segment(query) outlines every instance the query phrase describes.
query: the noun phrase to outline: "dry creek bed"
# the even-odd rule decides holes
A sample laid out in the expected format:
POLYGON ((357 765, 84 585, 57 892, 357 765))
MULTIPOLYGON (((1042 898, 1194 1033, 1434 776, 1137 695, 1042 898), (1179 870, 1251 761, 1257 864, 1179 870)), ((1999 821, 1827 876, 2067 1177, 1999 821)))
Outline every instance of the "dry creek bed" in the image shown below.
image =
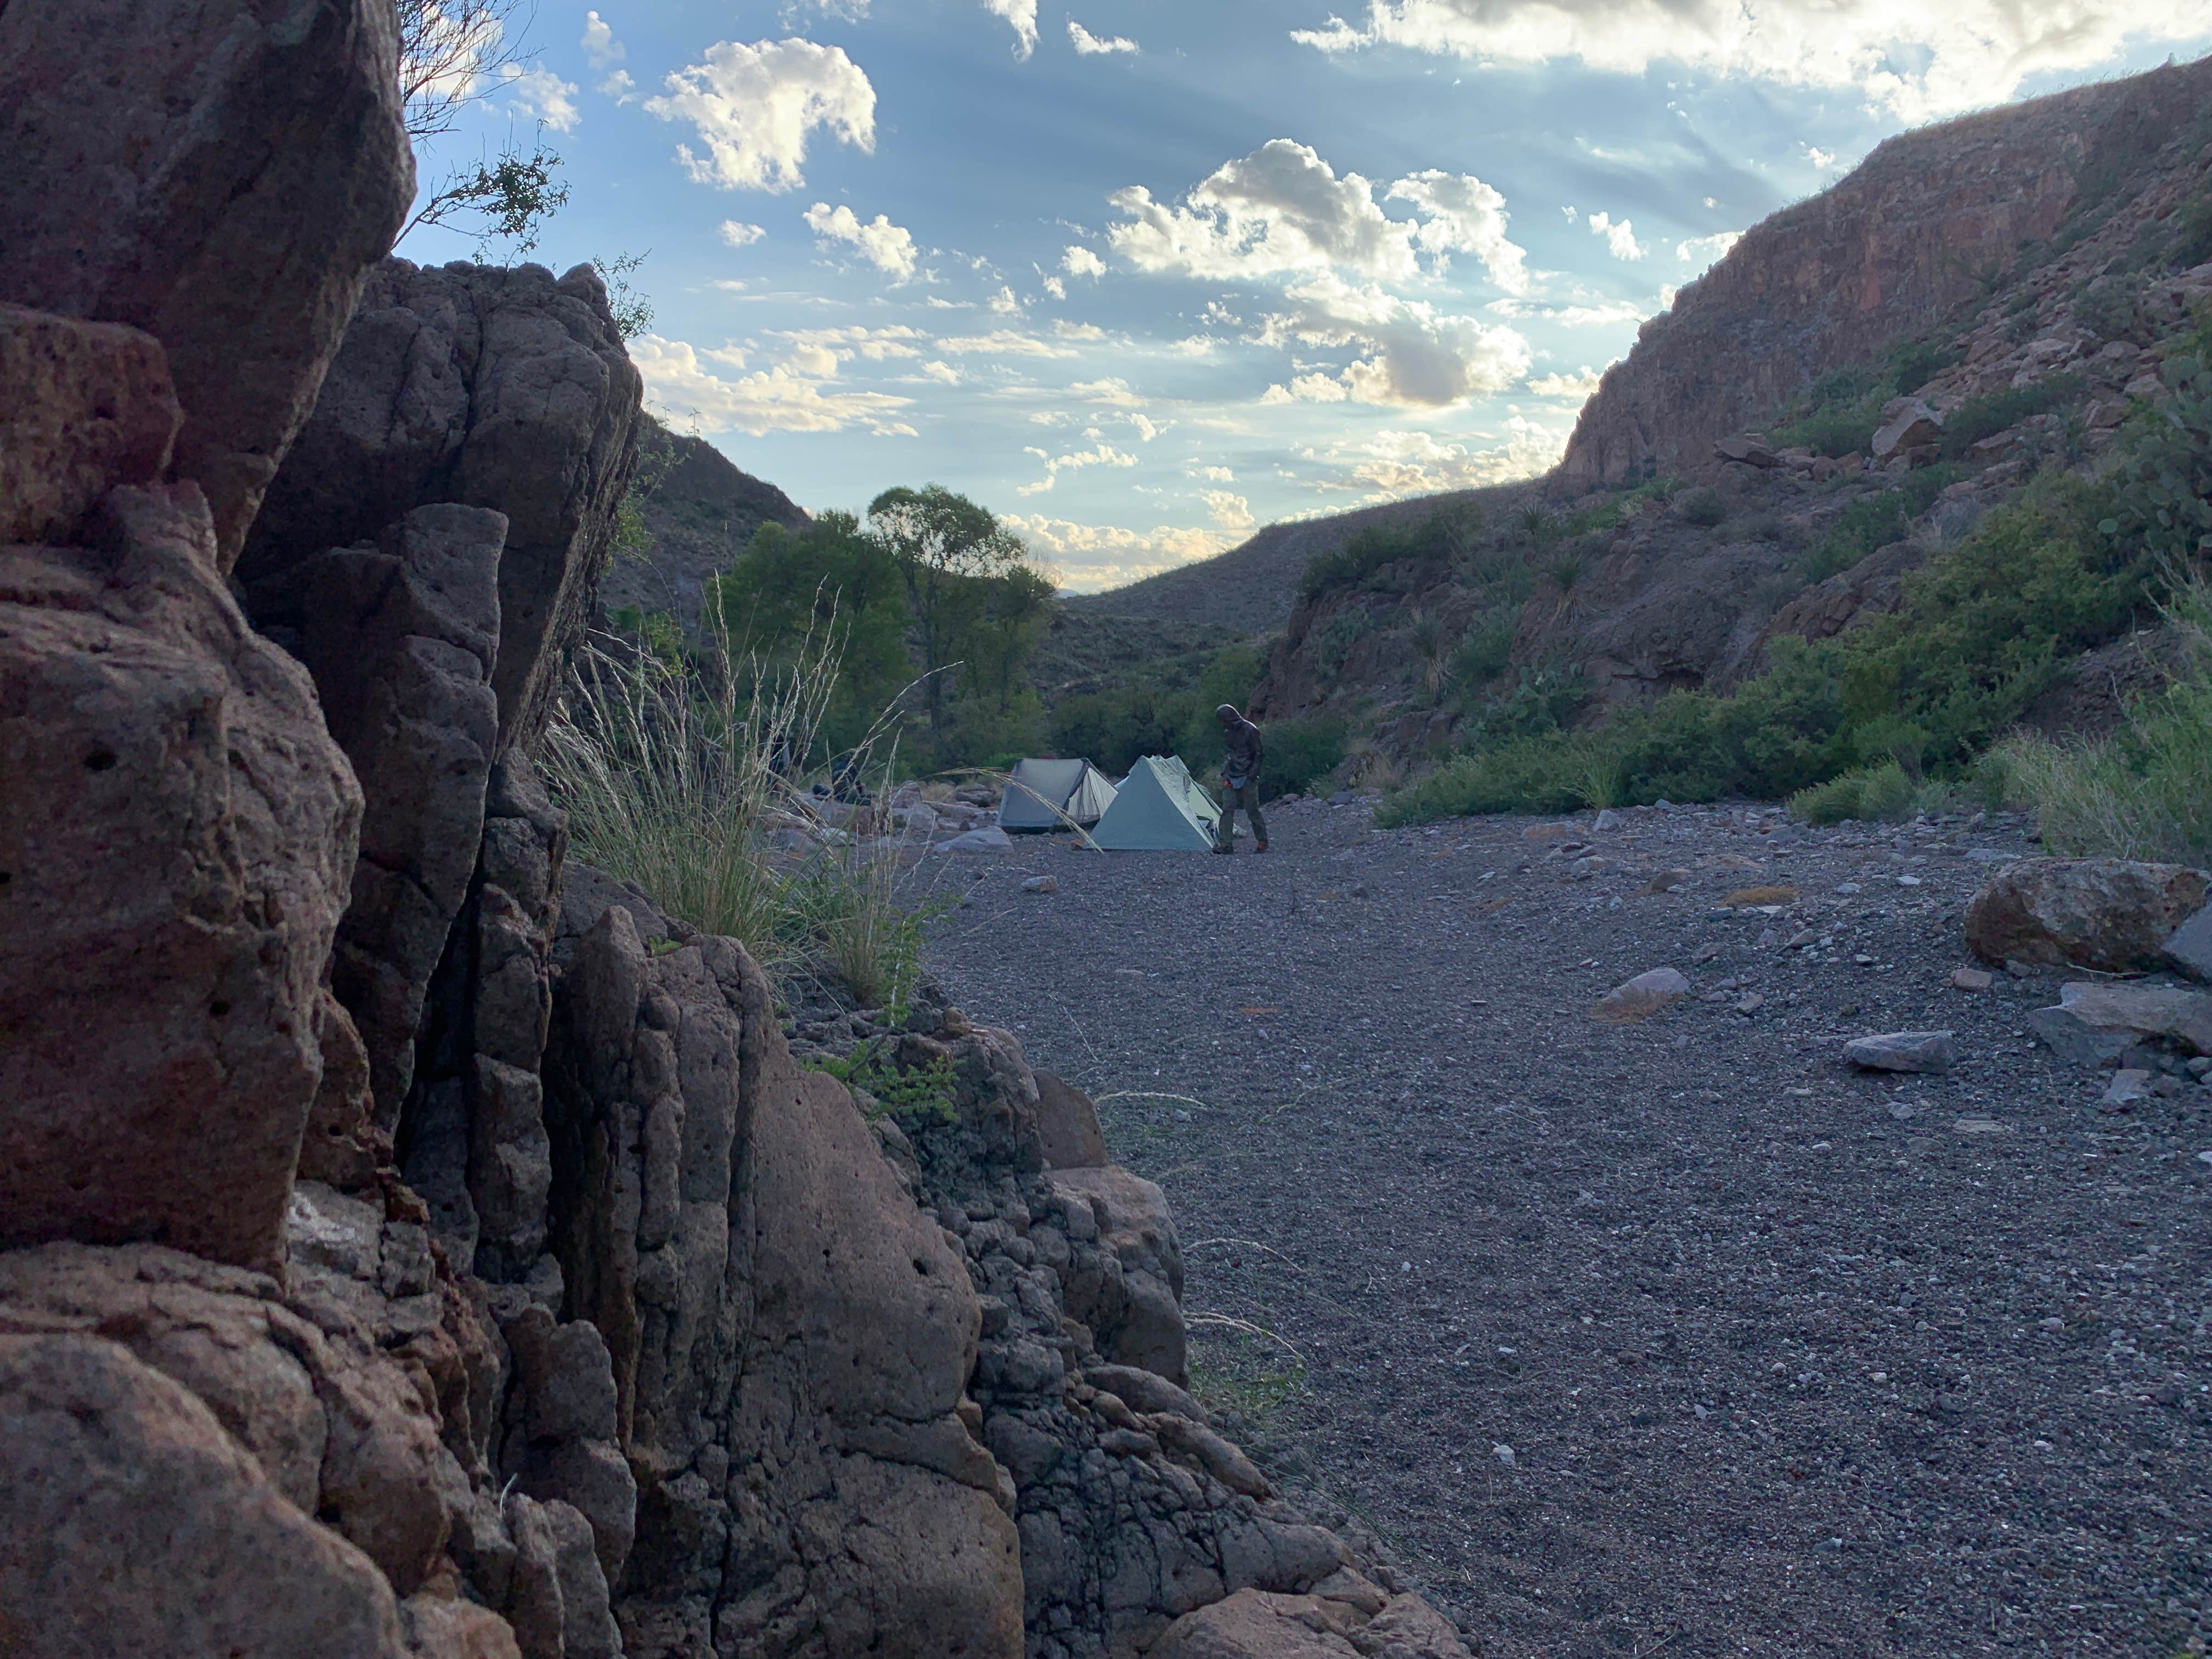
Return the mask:
POLYGON ((2018 819, 1808 830, 1753 808, 1638 810, 1617 830, 1532 841, 1529 819, 1491 818, 1378 832, 1366 802, 1273 807, 1269 855, 1093 854, 1042 836, 984 857, 932 856, 922 875, 959 902, 933 927, 930 962, 971 1015, 1017 1030, 1033 1060, 1092 1090, 1118 1158, 1166 1186, 1185 1242, 1198 1386, 1275 1477, 1325 1521, 1364 1527, 1498 1659, 1729 1655, 2179 1655, 2212 1637, 2212 1284, 2205 1213, 2212 1167, 2212 1089, 2179 1078, 2124 1114, 2100 1111, 2105 1075, 2058 1060, 2030 1036, 2023 1016, 2057 998, 2057 974, 1960 991, 1961 908, 1990 869, 2033 847, 2018 819), (1947 1076, 1882 1078, 1841 1064, 1848 1036, 1953 1029, 1964 1059, 1947 1076), (1588 1010, 1613 985, 1662 965, 1689 975, 1693 995, 1641 1024, 1601 1024, 1588 1010), (1757 884, 1799 890, 1779 910, 1721 902, 1757 884))

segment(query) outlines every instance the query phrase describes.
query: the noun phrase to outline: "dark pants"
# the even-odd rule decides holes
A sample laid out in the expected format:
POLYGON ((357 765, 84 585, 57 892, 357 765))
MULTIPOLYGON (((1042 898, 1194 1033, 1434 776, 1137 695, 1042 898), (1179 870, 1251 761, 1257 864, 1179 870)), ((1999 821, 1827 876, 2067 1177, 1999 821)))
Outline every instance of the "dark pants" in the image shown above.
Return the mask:
POLYGON ((1255 842, 1263 844, 1267 842, 1267 833, 1261 808, 1259 783, 1255 777, 1237 787, 1224 786, 1222 811, 1218 824, 1217 845, 1226 849, 1233 846, 1236 814, 1241 807, 1249 817, 1255 842))

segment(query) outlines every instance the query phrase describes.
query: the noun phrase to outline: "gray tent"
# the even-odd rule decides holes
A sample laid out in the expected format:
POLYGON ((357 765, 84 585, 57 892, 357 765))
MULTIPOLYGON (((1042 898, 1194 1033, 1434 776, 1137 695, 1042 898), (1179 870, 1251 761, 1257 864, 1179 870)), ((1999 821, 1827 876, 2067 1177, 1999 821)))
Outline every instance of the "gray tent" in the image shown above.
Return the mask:
POLYGON ((1179 757, 1147 757, 1139 759, 1120 787, 1112 807, 1091 833, 1096 845, 1105 850, 1204 850, 1212 846, 1218 821, 1218 809, 1210 796, 1193 781, 1179 757))
POLYGON ((1011 831, 1043 831, 1066 828, 1067 818, 1085 828, 1097 822, 1115 799, 1115 786, 1086 760, 1022 760, 1016 764, 1000 804, 1000 827, 1011 831))

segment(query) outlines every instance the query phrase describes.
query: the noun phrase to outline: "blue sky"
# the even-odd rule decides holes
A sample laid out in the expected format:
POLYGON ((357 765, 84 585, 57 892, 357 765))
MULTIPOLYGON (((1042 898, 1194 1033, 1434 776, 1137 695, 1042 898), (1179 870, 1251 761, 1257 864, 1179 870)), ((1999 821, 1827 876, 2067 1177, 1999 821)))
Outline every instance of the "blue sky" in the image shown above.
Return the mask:
MULTIPOLYGON (((552 264, 647 252, 635 279, 657 307, 651 333, 632 343, 655 409, 811 508, 854 509, 892 483, 945 483, 1000 512, 1076 591, 1107 586, 1223 550, 1267 521, 1530 474, 1555 459, 1594 377, 1743 228, 1831 182, 1887 135, 1964 110, 2140 69, 2212 47, 2212 0, 1378 0, 1333 14, 1329 0, 796 0, 780 5, 678 0, 536 0, 525 54, 423 157, 425 180, 544 125, 572 190, 535 257, 552 264)), ((473 240, 430 228, 400 249, 422 261, 467 257, 473 240)))

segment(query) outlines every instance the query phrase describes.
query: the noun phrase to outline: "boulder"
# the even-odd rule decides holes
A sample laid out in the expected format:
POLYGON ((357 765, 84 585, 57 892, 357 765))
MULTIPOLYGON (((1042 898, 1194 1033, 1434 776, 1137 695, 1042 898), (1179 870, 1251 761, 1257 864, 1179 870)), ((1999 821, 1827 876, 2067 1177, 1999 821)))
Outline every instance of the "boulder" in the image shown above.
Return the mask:
POLYGON ((1893 398, 1883 407, 1870 450, 1877 465, 1887 462, 1898 454, 1939 442, 1944 427, 1942 416, 1923 399, 1910 396, 1893 398))
POLYGON ((1094 1103, 1084 1091, 1049 1073, 1037 1072, 1036 1077, 1039 1103, 1038 1122, 1046 1166, 1052 1169, 1103 1168, 1110 1161, 1094 1103))
POLYGON ((1850 1039, 1843 1045, 1843 1056, 1848 1063, 1863 1069, 1900 1073, 1937 1073, 1949 1071, 1957 1062, 1958 1054, 1954 1032, 1945 1031, 1892 1033, 1850 1039))
POLYGON ((2046 965, 2069 965, 2115 972, 2149 970, 2161 965, 2166 942, 2183 921, 2204 907, 2209 894, 2207 872, 2185 866, 2113 860, 2031 859, 2006 866, 1969 902, 1964 922, 1966 941, 1976 955, 1994 964, 2014 959, 2046 965))
POLYGON ((1115 1164, 1098 1168, 1054 1169, 1048 1176, 1071 1236, 1079 1243, 1096 1241, 1095 1259, 1076 1263, 1065 1285, 1068 1312, 1091 1328, 1103 1353, 1113 1362, 1158 1373, 1180 1387, 1188 1383, 1187 1333, 1181 1310, 1182 1273, 1179 1239, 1170 1206, 1161 1188, 1115 1164))
POLYGON ((104 1659, 119 1654, 179 1656, 180 1659, 282 1659, 307 1652, 336 1659, 402 1659, 408 1652, 392 1589, 365 1554, 301 1511, 194 1393, 112 1342, 88 1334, 0 1334, 0 1594, 11 1659, 104 1659))
POLYGON ((168 467, 180 419, 166 357, 158 342, 140 331, 0 304, 0 544, 73 541, 106 490, 118 483, 146 485, 160 482, 168 467))
POLYGON ((321 978, 352 875, 362 798, 345 758, 327 734, 312 683, 298 663, 252 630, 222 580, 214 521, 195 485, 111 490, 85 549, 14 548, 0 551, 0 775, 8 780, 0 823, 0 1245, 58 1238, 159 1240, 222 1261, 276 1264, 295 1164, 323 1070, 321 978))
POLYGON ((1771 469, 1782 465, 1782 457, 1760 437, 1755 434, 1737 434, 1718 439, 1714 447, 1717 459, 1746 465, 1759 469, 1771 469))
POLYGON ((1687 978, 1673 968, 1662 968, 1646 971, 1609 991, 1590 1011, 1591 1018, 1602 1023, 1626 1024, 1643 1021, 1687 996, 1692 989, 1687 978))
POLYGON ((1174 1621, 1148 1653, 1148 1659, 1470 1659, 1471 1650, 1449 1622, 1417 1595, 1389 1594, 1348 1570, 1315 1587, 1312 1594, 1285 1595, 1247 1589, 1174 1621))
POLYGON ((935 845, 931 850, 941 854, 982 854, 1006 850, 1013 845, 1011 837, 1005 830, 994 826, 967 831, 935 845))
POLYGON ((2212 981, 2212 905, 2206 906, 2181 924, 2168 939, 2162 951, 2166 963, 2198 981, 2212 981))
POLYGON ((2084 1063, 2097 1063, 2118 1055, 2142 1037, 2166 1037, 2193 1054, 2212 1054, 2212 993, 2128 984, 2069 982, 2062 986, 2058 1006, 2033 1011, 2028 1019, 2041 1038, 2062 1057, 2084 1063))
POLYGON ((173 453, 177 476, 199 483, 210 503, 219 574, 228 571, 264 491, 309 410, 354 308, 366 269, 390 249, 414 193, 412 154, 402 124, 395 13, 383 0, 213 0, 182 6, 155 0, 10 0, 0 20, 0 301, 140 328, 163 343, 185 416, 173 453))
POLYGON ((498 572, 500 635, 493 677, 500 712, 500 750, 532 741, 545 720, 567 653, 581 636, 635 463, 641 391, 595 270, 580 265, 558 279, 543 266, 425 268, 394 258, 375 266, 313 412, 268 495, 238 567, 257 617, 284 590, 291 568, 330 549, 369 542, 417 507, 443 501, 495 510, 509 520, 498 572))

